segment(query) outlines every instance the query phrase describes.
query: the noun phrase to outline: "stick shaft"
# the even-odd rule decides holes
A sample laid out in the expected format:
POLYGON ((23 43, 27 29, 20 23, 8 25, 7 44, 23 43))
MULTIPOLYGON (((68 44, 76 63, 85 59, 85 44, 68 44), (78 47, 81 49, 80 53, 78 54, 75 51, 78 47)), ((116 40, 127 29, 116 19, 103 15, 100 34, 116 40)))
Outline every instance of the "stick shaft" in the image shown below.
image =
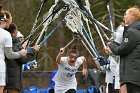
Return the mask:
POLYGON ((64 48, 67 48, 75 39, 74 37, 67 45, 66 44, 64 48))

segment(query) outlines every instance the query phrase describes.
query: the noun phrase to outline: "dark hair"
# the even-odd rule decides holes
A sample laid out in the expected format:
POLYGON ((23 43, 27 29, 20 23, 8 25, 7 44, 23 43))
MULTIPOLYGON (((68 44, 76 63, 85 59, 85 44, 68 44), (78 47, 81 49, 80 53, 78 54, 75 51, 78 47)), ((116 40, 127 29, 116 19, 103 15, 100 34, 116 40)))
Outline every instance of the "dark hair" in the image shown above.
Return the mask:
POLYGON ((74 45, 75 46, 71 46, 67 53, 69 55, 72 53, 77 54, 77 56, 79 56, 79 52, 76 46, 74 45))
POLYGON ((0 22, 5 21, 6 20, 6 16, 2 11, 2 5, 0 5, 0 22))
POLYGON ((15 29, 16 31, 17 27, 14 23, 12 23, 10 24, 8 29, 6 29, 8 32, 13 33, 15 29))

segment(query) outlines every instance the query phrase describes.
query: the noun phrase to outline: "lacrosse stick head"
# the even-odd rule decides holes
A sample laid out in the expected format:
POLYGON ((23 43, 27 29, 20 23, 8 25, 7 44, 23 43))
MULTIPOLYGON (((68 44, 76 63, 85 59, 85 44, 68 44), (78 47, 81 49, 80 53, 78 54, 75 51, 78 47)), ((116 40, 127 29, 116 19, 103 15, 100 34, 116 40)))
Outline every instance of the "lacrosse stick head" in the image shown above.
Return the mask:
POLYGON ((75 38, 77 40, 81 40, 82 39, 81 35, 77 32, 73 32, 73 38, 75 38))
POLYGON ((67 5, 63 0, 59 0, 56 5, 53 9, 53 12, 52 13, 54 14, 61 10, 63 8, 67 9, 65 8, 68 7, 68 3, 67 5))
POLYGON ((111 0, 106 0, 103 2, 107 3, 111 0))

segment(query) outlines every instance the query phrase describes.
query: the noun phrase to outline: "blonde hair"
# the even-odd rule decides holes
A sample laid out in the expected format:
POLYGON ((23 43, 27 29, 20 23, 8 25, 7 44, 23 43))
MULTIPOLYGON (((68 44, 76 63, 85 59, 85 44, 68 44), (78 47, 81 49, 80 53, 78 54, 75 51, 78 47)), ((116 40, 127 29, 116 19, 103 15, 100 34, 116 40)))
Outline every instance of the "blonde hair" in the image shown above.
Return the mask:
POLYGON ((140 19, 140 9, 136 6, 129 8, 128 11, 133 17, 134 22, 135 21, 140 19))

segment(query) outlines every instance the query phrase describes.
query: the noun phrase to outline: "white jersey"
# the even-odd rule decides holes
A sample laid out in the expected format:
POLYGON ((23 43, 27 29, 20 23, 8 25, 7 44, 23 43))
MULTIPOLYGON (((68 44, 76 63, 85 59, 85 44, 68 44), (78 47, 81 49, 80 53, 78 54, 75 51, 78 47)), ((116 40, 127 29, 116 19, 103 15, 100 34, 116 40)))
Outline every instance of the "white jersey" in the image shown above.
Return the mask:
MULTIPOLYGON (((110 83, 114 83, 113 82, 114 77, 113 79, 114 76, 115 78, 114 86, 114 89, 120 89, 120 85, 119 80, 120 80, 119 71, 120 57, 118 56, 115 58, 114 58, 111 56, 109 56, 110 64, 110 70, 107 70, 106 73, 106 81, 107 85, 110 83)), ((118 27, 115 33, 115 37, 114 41, 118 43, 121 43, 122 41, 124 29, 124 26, 118 26, 118 27)), ((107 86, 106 91, 106 93, 108 93, 108 86, 107 86)))
POLYGON ((1 28, 0 29, 0 86, 5 86, 6 82, 6 70, 5 57, 4 48, 7 47, 12 47, 12 39, 10 33, 5 30, 1 28))
MULTIPOLYGON (((114 88, 116 89, 120 89, 120 84, 119 80, 120 82, 119 70, 120 60, 120 56, 118 56, 118 59, 116 60, 118 60, 116 68, 116 72, 117 72, 115 76, 115 84, 114 88)), ((116 38, 117 39, 113 40, 119 43, 123 42, 122 41, 124 29, 124 26, 119 26, 117 29, 116 34, 116 38)))
POLYGON ((121 43, 122 41, 124 29, 124 26, 119 26, 116 31, 115 33, 115 37, 117 37, 113 40, 116 41, 117 43, 121 43))
POLYGON ((0 29, 0 72, 5 72, 5 59, 4 48, 7 47, 12 47, 12 40, 11 36, 9 32, 1 28, 0 29))
POLYGON ((56 75, 55 75, 53 79, 55 82, 55 93, 63 93, 70 89, 75 89, 76 91, 77 87, 77 82, 75 77, 75 73, 76 73, 79 67, 83 62, 82 57, 78 57, 75 63, 75 66, 70 66, 68 63, 68 57, 61 57, 61 64, 58 64, 58 71, 56 75))

